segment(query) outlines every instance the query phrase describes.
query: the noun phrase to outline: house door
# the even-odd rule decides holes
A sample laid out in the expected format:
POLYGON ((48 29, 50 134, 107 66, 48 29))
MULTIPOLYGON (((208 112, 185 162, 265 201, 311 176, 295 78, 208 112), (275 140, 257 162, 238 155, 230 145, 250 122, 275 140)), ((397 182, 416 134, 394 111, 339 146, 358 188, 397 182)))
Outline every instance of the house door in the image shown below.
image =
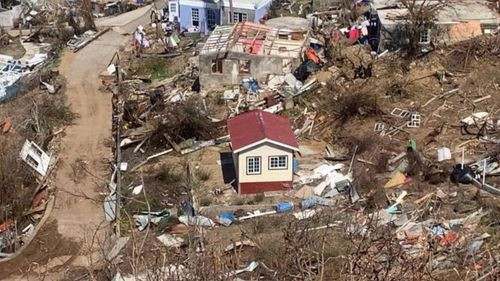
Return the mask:
POLYGON ((178 18, 178 8, 179 10, 178 3, 176 2, 169 2, 169 12, 168 17, 170 22, 174 22, 176 18, 177 20, 178 18))

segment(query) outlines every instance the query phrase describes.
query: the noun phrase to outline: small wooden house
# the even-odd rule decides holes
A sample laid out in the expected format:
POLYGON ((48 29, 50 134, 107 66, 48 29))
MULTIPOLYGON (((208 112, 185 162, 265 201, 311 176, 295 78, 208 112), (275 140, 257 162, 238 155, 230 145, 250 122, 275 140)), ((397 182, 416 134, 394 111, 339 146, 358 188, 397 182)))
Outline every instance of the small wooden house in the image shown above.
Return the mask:
POLYGON ((228 120, 228 127, 231 143, 239 194, 251 194, 260 193, 268 191, 278 191, 292 188, 293 174, 293 153, 299 150, 298 145, 293 132, 288 118, 270 113, 260 110, 254 110, 242 114, 228 120))

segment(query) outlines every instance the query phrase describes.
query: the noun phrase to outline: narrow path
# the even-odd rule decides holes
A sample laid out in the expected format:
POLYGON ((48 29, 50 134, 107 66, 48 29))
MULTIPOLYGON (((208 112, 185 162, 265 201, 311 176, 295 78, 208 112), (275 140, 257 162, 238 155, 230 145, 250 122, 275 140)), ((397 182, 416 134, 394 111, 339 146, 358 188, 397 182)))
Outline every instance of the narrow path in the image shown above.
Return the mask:
MULTIPOLYGON (((110 93, 103 93, 99 91, 100 83, 98 76, 106 67, 115 52, 124 41, 123 37, 114 32, 108 32, 95 42, 76 54, 68 52, 62 58, 60 69, 61 73, 68 81, 66 93, 67 101, 71 106, 71 110, 78 115, 75 124, 67 129, 62 148, 62 162, 56 176, 56 185, 58 189, 56 197, 56 203, 52 216, 57 219, 58 231, 62 236, 80 244, 81 248, 80 255, 87 255, 91 247, 93 232, 97 229, 107 225, 104 221, 102 206, 99 200, 99 193, 105 191, 102 187, 105 183, 98 179, 108 179, 109 169, 108 160, 112 160, 111 139, 112 106, 110 93)), ((80 260, 81 265, 86 264, 80 260)))
MULTIPOLYGON (((112 113, 111 94, 98 91, 101 84, 98 76, 106 67, 115 52, 130 39, 113 30, 106 33, 77 53, 65 52, 61 59, 60 71, 67 81, 66 95, 68 104, 77 117, 73 125, 67 128, 61 145, 60 160, 54 184, 57 188, 55 206, 46 223, 40 230, 29 246, 18 256, 12 260, 0 264, 0 280, 41 280, 46 277, 50 280, 69 280, 67 274, 69 268, 86 268, 89 264, 89 257, 99 247, 94 236, 103 237, 111 231, 108 224, 105 220, 101 201, 104 182, 98 179, 109 179, 110 170, 108 160, 113 158, 111 145, 112 113), (89 173, 84 171, 80 163, 84 164, 89 173)), ((120 30, 131 33, 139 22, 147 24, 148 13, 136 13, 132 15, 126 14, 114 18, 114 22, 119 23, 120 30)))

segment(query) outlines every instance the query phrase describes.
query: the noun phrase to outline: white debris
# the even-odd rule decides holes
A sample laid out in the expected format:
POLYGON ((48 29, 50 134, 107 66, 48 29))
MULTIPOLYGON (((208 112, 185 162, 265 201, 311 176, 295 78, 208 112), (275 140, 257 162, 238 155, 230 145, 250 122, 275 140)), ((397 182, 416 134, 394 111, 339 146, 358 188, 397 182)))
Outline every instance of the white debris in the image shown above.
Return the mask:
POLYGON ((293 213, 293 215, 296 219, 301 220, 309 218, 315 215, 316 214, 316 210, 312 209, 307 209, 305 210, 293 213))
POLYGON ((320 196, 322 194, 326 187, 330 185, 330 177, 326 177, 322 182, 315 187, 313 189, 314 194, 320 196))
POLYGON ((48 170, 51 158, 51 157, 44 152, 40 147, 33 142, 26 140, 22 148, 20 153, 20 157, 30 166, 36 171, 43 176, 45 176, 48 170))
POLYGON ((105 219, 108 221, 114 221, 116 217, 116 203, 117 197, 115 192, 112 192, 112 193, 105 197, 103 204, 104 206, 105 219))
POLYGON ((461 120, 462 123, 469 125, 473 125, 477 122, 483 121, 487 119, 489 117, 489 113, 487 112, 475 112, 477 113, 473 113, 472 115, 461 120))
POLYGON ((143 188, 143 185, 138 185, 134 187, 133 186, 132 194, 136 195, 140 194, 143 188))
POLYGON ((252 261, 248 266, 242 269, 236 270, 234 270, 226 274, 223 275, 226 277, 231 277, 240 274, 244 272, 251 272, 255 270, 259 264, 258 262, 254 261, 252 261))
POLYGON ((166 211, 161 211, 157 212, 142 212, 133 216, 133 217, 135 221, 136 227, 138 227, 139 231, 143 231, 148 226, 150 222, 154 224, 157 224, 161 222, 161 220, 169 216, 169 213, 166 211))
POLYGON ((107 69, 108 74, 111 75, 115 73, 116 71, 116 66, 113 64, 112 64, 108 66, 107 69))
POLYGON ((188 226, 202 226, 211 227, 215 226, 215 223, 210 219, 206 217, 202 216, 187 216, 183 215, 185 216, 181 216, 178 218, 180 222, 188 226))
POLYGON ((444 147, 439 149, 438 150, 438 160, 439 162, 447 160, 450 160, 452 158, 450 149, 446 147, 444 147))
POLYGON ((42 84, 46 87, 48 92, 51 94, 55 94, 56 91, 55 86, 52 85, 48 83, 41 81, 42 84))
POLYGON ((128 163, 126 162, 121 162, 120 165, 120 171, 124 172, 127 171, 128 167, 128 163))
POLYGON ((168 234, 163 234, 159 236, 157 236, 157 239, 161 242, 167 247, 180 247, 184 241, 184 239, 168 234))
POLYGON ((30 236, 33 234, 34 228, 35 228, 33 224, 30 224, 22 230, 23 235, 30 236))

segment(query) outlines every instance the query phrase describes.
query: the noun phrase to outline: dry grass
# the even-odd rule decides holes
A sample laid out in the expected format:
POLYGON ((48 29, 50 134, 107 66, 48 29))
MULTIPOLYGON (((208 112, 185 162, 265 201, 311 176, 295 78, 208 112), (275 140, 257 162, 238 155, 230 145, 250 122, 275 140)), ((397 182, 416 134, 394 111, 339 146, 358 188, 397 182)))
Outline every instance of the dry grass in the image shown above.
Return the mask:
POLYGON ((0 190, 1 194, 0 199, 0 222, 9 219, 14 220, 22 217, 24 211, 30 207, 31 201, 36 183, 36 179, 31 168, 21 160, 18 154, 24 142, 24 138, 14 135, 0 136, 0 190))
POLYGON ((341 92, 338 95, 336 99, 330 101, 330 107, 331 107, 335 117, 339 122, 341 124, 346 122, 350 119, 355 118, 364 118, 377 115, 382 113, 377 100, 376 96, 368 91, 365 91, 361 89, 350 89, 349 91, 341 92))

